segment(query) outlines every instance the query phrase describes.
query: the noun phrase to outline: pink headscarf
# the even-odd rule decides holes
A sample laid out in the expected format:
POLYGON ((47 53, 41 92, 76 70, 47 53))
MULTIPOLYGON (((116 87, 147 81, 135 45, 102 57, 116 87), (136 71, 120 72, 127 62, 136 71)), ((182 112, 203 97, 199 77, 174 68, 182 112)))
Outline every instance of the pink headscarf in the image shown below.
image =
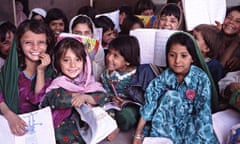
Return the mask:
MULTIPOLYGON (((97 92, 105 92, 105 90, 102 86, 101 83, 97 82, 92 74, 92 67, 90 59, 87 52, 85 67, 83 72, 79 74, 79 76, 74 79, 71 79, 63 75, 64 76, 60 76, 54 79, 50 85, 46 90, 46 93, 54 89, 61 88, 59 87, 66 89, 67 91, 76 92, 83 94, 84 93, 97 92)), ((71 115, 72 111, 72 108, 68 108, 70 109, 54 109, 52 113, 54 122, 54 126, 55 128, 64 120, 71 115)), ((58 38, 58 42, 63 39, 69 37, 73 38, 81 42, 82 38, 77 35, 71 34, 60 34, 58 38)))
MULTIPOLYGON (((73 80, 65 76, 60 76, 54 79, 49 87, 47 88, 46 93, 52 90, 52 89, 56 89, 61 87, 67 90, 72 92, 85 93, 95 92, 98 91, 105 92, 105 90, 99 82, 95 81, 94 77, 92 74, 92 67, 90 59, 88 55, 87 53, 85 67, 83 72, 76 78, 73 80)), ((60 34, 58 38, 58 42, 65 38, 70 37, 75 39, 81 42, 82 40, 83 39, 79 36, 74 34, 68 34, 62 33, 64 34, 60 34)))

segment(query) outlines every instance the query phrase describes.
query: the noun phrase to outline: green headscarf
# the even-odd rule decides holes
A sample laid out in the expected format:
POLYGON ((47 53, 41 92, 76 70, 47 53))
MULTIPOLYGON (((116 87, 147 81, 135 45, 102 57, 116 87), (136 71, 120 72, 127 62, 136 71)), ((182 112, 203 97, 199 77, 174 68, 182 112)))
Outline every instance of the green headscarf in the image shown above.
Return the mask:
POLYGON ((172 35, 176 34, 181 33, 182 33, 186 35, 191 38, 194 44, 194 45, 196 52, 197 55, 202 69, 205 71, 208 76, 211 83, 211 104, 212 112, 216 112, 217 111, 218 101, 218 92, 211 74, 205 61, 204 60, 204 59, 200 50, 193 36, 190 34, 186 32, 177 32, 172 35))
POLYGON ((13 44, 9 54, 2 68, 0 75, 0 89, 2 92, 6 103, 11 110, 16 113, 18 112, 18 101, 19 103, 18 94, 19 96, 18 89, 18 77, 19 73, 18 66, 18 57, 16 47, 16 38, 14 38, 13 44))
MULTIPOLYGON (((17 44, 16 35, 13 41, 13 45, 12 46, 9 54, 5 61, 5 62, 0 73, 0 90, 3 94, 3 96, 7 105, 13 112, 18 113, 19 103, 19 94, 18 81, 19 73, 18 59, 17 48, 17 44)), ((53 77, 53 74, 54 72, 50 64, 45 70, 45 80, 51 77, 53 77)), ((34 91, 35 83, 36 79, 34 79, 32 83, 32 85, 31 89, 33 89, 34 91)), ((4 22, 0 22, 1 24, 4 22)))

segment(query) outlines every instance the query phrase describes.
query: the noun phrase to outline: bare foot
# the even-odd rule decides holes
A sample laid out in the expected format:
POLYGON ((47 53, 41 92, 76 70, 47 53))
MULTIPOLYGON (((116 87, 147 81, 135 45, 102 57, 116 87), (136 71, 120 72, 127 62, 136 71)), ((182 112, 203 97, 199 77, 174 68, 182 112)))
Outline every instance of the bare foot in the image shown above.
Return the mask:
POLYGON ((108 135, 107 140, 109 141, 113 141, 116 137, 120 130, 118 129, 120 128, 116 128, 112 133, 108 135))

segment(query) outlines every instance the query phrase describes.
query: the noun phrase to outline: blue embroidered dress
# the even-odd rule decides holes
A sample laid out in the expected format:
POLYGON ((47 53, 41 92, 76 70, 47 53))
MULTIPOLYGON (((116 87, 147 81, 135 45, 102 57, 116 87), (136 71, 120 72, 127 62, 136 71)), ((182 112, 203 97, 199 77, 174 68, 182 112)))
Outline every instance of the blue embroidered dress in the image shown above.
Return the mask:
POLYGON ((192 65, 189 72, 185 77, 182 83, 178 83, 176 75, 169 69, 167 69, 163 72, 149 84, 145 94, 145 104, 141 107, 140 111, 142 118, 147 121, 151 121, 152 126, 147 133, 146 129, 144 130, 145 136, 158 137, 165 137, 170 139, 176 144, 198 144, 203 143, 208 144, 212 144, 219 143, 215 135, 212 124, 211 110, 210 101, 211 97, 211 93, 210 82, 207 75, 201 69, 197 67, 192 65), (195 97, 191 98, 187 98, 186 92, 190 90, 191 91, 195 91, 195 97))

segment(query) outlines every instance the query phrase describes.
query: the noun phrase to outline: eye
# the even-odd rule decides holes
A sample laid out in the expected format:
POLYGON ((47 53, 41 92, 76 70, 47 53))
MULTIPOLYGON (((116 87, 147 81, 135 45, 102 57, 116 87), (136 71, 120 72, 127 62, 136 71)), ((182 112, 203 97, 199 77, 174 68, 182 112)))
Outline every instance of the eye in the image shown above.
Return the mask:
POLYGON ((185 54, 180 55, 184 58, 189 57, 187 56, 189 55, 185 54))
POLYGON ((178 23, 178 21, 176 20, 171 20, 171 23, 178 23))
POLYGON ((169 53, 168 56, 170 57, 174 57, 176 55, 172 53, 169 53))
POLYGON ((83 60, 80 58, 76 58, 77 63, 78 62, 81 62, 83 60))
POLYGON ((120 56, 117 54, 112 55, 116 58, 118 58, 120 56))
POLYGON ((64 62, 68 62, 70 60, 66 58, 63 59, 64 62))

